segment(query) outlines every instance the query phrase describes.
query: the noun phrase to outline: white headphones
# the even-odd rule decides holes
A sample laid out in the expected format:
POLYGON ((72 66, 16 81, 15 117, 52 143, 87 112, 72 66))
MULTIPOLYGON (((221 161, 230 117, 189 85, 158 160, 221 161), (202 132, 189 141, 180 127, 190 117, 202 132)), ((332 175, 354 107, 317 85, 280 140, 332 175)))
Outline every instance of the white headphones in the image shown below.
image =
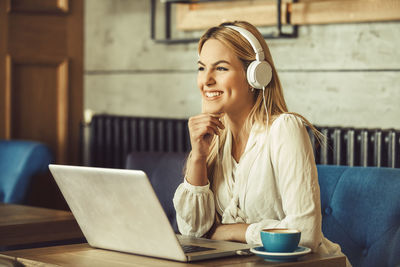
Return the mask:
POLYGON ((263 49, 256 37, 249 31, 243 28, 237 26, 231 25, 224 25, 227 27, 239 32, 242 36, 246 38, 251 45, 254 51, 256 56, 256 60, 251 62, 247 69, 247 80, 250 85, 254 88, 259 89, 264 89, 270 82, 272 78, 272 67, 268 62, 264 60, 265 58, 263 49))

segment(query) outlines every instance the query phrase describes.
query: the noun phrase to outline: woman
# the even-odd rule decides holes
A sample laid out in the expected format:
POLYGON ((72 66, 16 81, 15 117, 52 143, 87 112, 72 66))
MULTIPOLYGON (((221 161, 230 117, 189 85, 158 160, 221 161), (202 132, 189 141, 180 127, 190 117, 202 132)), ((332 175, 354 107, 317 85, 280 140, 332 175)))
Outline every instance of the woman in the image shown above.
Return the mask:
POLYGON ((340 253, 340 247, 326 239, 321 231, 320 195, 316 167, 310 140, 304 125, 308 125, 318 134, 314 127, 301 115, 288 112, 279 79, 266 43, 257 29, 247 22, 233 22, 210 28, 199 40, 198 85, 202 95, 202 113, 189 119, 189 127, 192 149, 187 162, 184 182, 177 188, 174 198, 179 230, 183 235, 204 236, 214 239, 246 242, 250 244, 261 244, 260 230, 267 228, 296 228, 302 231, 300 244, 320 253, 340 253), (265 59, 268 68, 261 80, 270 75, 266 82, 256 89, 253 82, 248 80, 246 71, 256 56, 259 61, 265 59), (249 31, 256 39, 251 42, 251 38, 240 28, 249 31), (262 55, 257 54, 261 50, 262 55))

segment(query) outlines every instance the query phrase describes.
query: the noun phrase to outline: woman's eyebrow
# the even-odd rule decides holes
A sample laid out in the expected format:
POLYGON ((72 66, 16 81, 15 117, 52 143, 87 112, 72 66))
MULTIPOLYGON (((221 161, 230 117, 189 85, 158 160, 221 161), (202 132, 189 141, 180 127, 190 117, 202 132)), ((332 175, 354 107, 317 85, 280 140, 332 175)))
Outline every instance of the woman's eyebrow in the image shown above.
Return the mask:
MULTIPOLYGON (((211 65, 215 66, 222 63, 229 64, 230 66, 230 63, 228 61, 224 60, 220 60, 216 62, 211 65)), ((198 64, 205 66, 204 62, 203 64, 199 59, 198 64)))
POLYGON ((224 63, 230 65, 230 63, 228 61, 224 60, 220 60, 216 62, 213 64, 215 66, 219 64, 224 63))

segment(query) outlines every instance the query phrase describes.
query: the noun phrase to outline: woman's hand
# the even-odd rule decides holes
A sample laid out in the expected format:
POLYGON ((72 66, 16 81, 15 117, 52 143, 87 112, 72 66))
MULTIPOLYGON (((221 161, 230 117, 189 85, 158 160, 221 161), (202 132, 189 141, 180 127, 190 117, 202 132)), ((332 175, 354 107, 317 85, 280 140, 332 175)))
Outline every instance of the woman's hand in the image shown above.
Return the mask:
POLYGON ((211 239, 218 240, 233 241, 246 243, 246 232, 249 225, 247 224, 242 223, 239 223, 235 224, 217 224, 213 230, 211 234, 211 239))
POLYGON ((190 118, 188 124, 192 149, 191 156, 188 161, 186 177, 187 181, 192 185, 201 186, 209 184, 208 183, 206 162, 210 149, 211 142, 214 136, 219 134, 219 129, 224 129, 225 127, 219 119, 224 114, 209 114, 204 113, 190 118))
POLYGON ((189 118, 188 126, 189 130, 192 149, 192 157, 199 158, 207 158, 209 151, 210 145, 214 135, 219 135, 219 129, 224 129, 225 127, 219 119, 224 114, 209 114, 203 113, 196 116, 189 118))

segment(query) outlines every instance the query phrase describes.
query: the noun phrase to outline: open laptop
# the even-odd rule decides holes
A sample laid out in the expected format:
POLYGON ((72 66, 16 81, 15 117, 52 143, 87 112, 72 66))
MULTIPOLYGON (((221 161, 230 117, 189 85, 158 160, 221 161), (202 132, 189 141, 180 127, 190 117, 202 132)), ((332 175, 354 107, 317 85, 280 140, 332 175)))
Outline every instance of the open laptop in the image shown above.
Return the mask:
POLYGON ((49 168, 90 246, 100 248, 185 262, 240 254, 247 254, 251 245, 233 242, 209 240, 211 239, 189 237, 175 234, 161 205, 145 173, 138 170, 127 170, 59 165, 51 164, 49 168), (188 247, 189 253, 185 251, 188 247))

